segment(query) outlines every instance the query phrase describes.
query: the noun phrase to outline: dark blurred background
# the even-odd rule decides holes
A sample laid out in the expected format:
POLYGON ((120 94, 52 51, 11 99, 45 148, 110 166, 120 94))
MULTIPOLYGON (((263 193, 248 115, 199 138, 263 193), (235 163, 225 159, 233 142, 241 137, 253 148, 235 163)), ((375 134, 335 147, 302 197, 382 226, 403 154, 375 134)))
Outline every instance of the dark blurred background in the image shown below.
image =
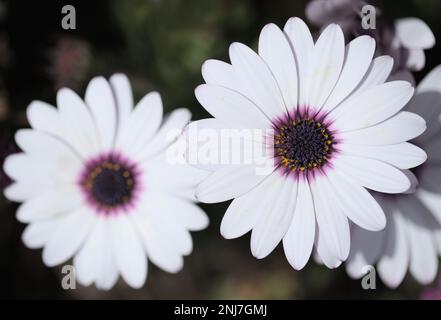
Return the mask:
MULTIPOLYGON (((162 94, 166 112, 178 107, 187 107, 192 110, 194 120, 208 116, 194 98, 193 89, 203 81, 199 70, 203 61, 209 58, 228 60, 228 47, 231 42, 239 41, 255 47, 260 30, 267 22, 276 22, 281 28, 290 16, 304 17, 306 0, 205 0, 55 1, 0 1, 0 162, 8 154, 16 150, 12 136, 18 128, 27 126, 25 109, 32 100, 37 99, 54 104, 57 88, 68 86, 83 94, 88 81, 95 75, 109 76, 116 72, 125 72, 131 80, 136 100, 151 90, 157 90, 162 94), (72 4, 76 10, 76 30, 63 30, 61 7, 72 4)), ((249 249, 249 234, 237 240, 224 240, 219 233, 220 220, 228 204, 203 206, 212 221, 208 229, 194 234, 194 252, 185 259, 184 270, 176 274, 167 274, 150 264, 147 283, 142 290, 129 289, 122 281, 110 292, 98 292, 94 287, 65 291, 60 287, 61 269, 44 267, 41 258, 41 251, 26 249, 20 239, 24 226, 15 220, 16 205, 6 201, 0 194, 0 298, 32 298, 76 299, 95 298, 156 298, 211 299, 216 298, 239 299, 280 299, 329 298, 346 299, 419 298, 424 290, 439 290, 422 288, 409 276, 397 291, 385 288, 377 276, 377 290, 364 291, 360 282, 349 279, 343 267, 331 271, 310 261, 304 270, 297 272, 290 267, 280 246, 267 258, 260 261, 253 258, 249 249)), ((441 0, 390 0, 374 2, 389 20, 409 16, 420 17, 430 26, 437 38, 441 40, 441 0)), ((417 81, 441 61, 441 44, 426 52, 427 61, 425 69, 416 74, 417 81)), ((1 188, 8 183, 7 177, 0 173, 1 188)))

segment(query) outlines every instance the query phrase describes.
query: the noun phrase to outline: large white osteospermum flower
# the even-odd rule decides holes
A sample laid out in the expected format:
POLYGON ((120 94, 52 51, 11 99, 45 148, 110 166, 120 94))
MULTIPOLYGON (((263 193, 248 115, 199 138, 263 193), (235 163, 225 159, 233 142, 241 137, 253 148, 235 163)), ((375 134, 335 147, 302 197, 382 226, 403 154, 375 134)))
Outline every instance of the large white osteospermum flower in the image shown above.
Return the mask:
POLYGON ((411 194, 399 195, 380 195, 378 199, 387 217, 387 225, 384 231, 376 232, 370 232, 354 227, 352 234, 352 249, 346 265, 348 273, 355 278, 359 278, 367 270, 365 266, 377 264, 378 273, 386 285, 395 288, 402 282, 408 268, 415 279, 422 284, 428 284, 435 279, 438 268, 438 254, 441 250, 441 124, 438 120, 441 113, 441 65, 428 74, 418 86, 414 97, 409 103, 405 110, 417 113, 427 121, 428 127, 427 131, 414 142, 428 152, 428 161, 413 171, 419 182, 415 187, 411 194))
POLYGON ((190 120, 191 114, 187 109, 176 109, 162 122, 163 109, 160 95, 155 92, 147 94, 134 108, 130 85, 125 75, 114 75, 108 83, 103 77, 94 78, 88 85, 84 101, 70 89, 60 89, 57 95, 58 109, 37 100, 28 107, 27 115, 32 128, 17 131, 16 142, 24 152, 6 158, 4 166, 6 172, 15 182, 4 191, 8 199, 23 203, 18 209, 17 220, 29 224, 23 234, 23 241, 30 248, 43 248, 43 261, 48 267, 63 263, 72 257, 78 281, 85 286, 95 283, 98 288, 109 289, 116 283, 119 273, 131 287, 138 288, 144 284, 147 274, 147 259, 168 272, 176 272, 182 268, 184 255, 188 255, 192 250, 192 241, 189 231, 204 229, 208 222, 206 215, 194 202, 194 188, 204 175, 196 168, 169 164, 165 156, 166 150, 172 142, 170 132, 178 134, 190 120))
POLYGON ((239 237, 252 229, 251 248, 254 257, 261 258, 267 256, 282 239, 286 256, 293 267, 300 270, 308 261, 314 242, 319 255, 327 266, 336 267, 349 256, 350 234, 348 218, 364 229, 379 230, 385 227, 385 217, 381 208, 366 188, 386 193, 401 193, 409 189, 411 184, 405 170, 425 162, 426 156, 422 150, 405 141, 419 136, 425 129, 425 121, 416 114, 400 111, 413 95, 413 87, 405 81, 383 82, 388 78, 393 62, 390 57, 384 56, 373 59, 376 44, 370 36, 357 37, 345 47, 343 34, 339 26, 334 24, 327 27, 315 43, 305 23, 297 18, 290 18, 282 32, 275 24, 266 25, 260 34, 258 54, 243 44, 233 42, 229 51, 231 64, 214 60, 205 61, 202 71, 206 83, 196 89, 196 98, 215 119, 207 119, 196 122, 198 128, 211 128, 215 130, 230 128, 273 130, 273 136, 263 138, 265 146, 273 150, 274 166, 268 174, 263 174, 248 163, 241 165, 223 165, 207 167, 215 171, 197 187, 196 196, 201 202, 217 202, 234 199, 221 222, 221 234, 227 238, 239 237))

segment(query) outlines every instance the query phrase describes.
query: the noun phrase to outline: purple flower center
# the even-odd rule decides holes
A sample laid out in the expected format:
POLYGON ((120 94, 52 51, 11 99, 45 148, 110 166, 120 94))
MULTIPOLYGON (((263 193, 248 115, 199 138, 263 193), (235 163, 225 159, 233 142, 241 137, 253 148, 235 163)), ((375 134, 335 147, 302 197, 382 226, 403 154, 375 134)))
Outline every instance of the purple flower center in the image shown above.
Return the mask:
POLYGON ((118 154, 110 153, 111 154, 102 155, 89 161, 86 166, 81 176, 79 183, 89 203, 96 209, 107 213, 115 209, 124 208, 132 204, 135 194, 139 190, 138 171, 136 166, 118 154))
POLYGON ((327 166, 336 150, 337 141, 335 132, 330 129, 331 124, 322 116, 313 113, 307 108, 301 111, 297 110, 283 119, 279 119, 274 122, 274 153, 276 160, 276 165, 285 173, 292 173, 296 174, 312 172, 327 166))

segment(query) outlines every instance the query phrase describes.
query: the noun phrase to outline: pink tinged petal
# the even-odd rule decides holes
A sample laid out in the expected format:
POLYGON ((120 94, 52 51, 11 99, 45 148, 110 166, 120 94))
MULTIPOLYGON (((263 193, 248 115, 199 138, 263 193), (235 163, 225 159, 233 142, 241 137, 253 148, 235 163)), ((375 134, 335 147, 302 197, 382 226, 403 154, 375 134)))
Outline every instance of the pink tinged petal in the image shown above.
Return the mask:
POLYGON ((57 225, 47 241, 43 250, 43 262, 50 267, 55 266, 64 262, 71 258, 78 250, 81 247, 94 224, 96 217, 87 207, 81 207, 67 214, 60 219, 57 225))
POLYGON ((298 105, 306 105, 307 91, 305 80, 311 54, 314 48, 314 42, 311 33, 303 20, 293 17, 288 20, 284 28, 284 32, 288 38, 295 56, 298 75, 298 105))
POLYGON ((357 225, 369 231, 378 231, 384 229, 386 223, 386 219, 383 210, 377 202, 367 190, 363 187, 354 182, 351 178, 344 175, 336 170, 331 170, 327 175, 329 181, 333 187, 335 199, 342 211, 349 219, 357 225))
POLYGON ((370 66, 366 74, 363 79, 355 90, 352 94, 354 96, 368 89, 384 83, 389 77, 393 67, 394 61, 390 56, 381 56, 376 58, 372 61, 370 66))
POLYGON ((146 254, 142 245, 140 237, 133 224, 126 215, 119 215, 111 219, 112 239, 109 239, 112 246, 116 264, 125 282, 133 288, 140 288, 144 285, 147 275, 147 263, 146 254))
POLYGON ((195 93, 198 100, 205 109, 215 118, 228 125, 239 128, 264 129, 269 128, 271 124, 269 120, 259 109, 255 104, 239 93, 223 87, 211 85, 201 85, 196 88, 195 93))
POLYGON ((316 231, 315 236, 316 234, 315 243, 317 256, 316 254, 315 258, 318 263, 323 263, 327 267, 331 269, 335 269, 341 265, 342 261, 337 258, 331 250, 330 250, 325 238, 324 238, 320 228, 316 225, 316 231))
POLYGON ((109 150, 113 147, 116 133, 117 119, 117 111, 114 96, 110 85, 104 77, 94 77, 89 83, 85 95, 85 100, 91 111, 98 132, 101 145, 104 150, 109 150))
POLYGON ((298 182, 285 177, 281 177, 277 173, 269 177, 269 183, 273 184, 274 193, 272 197, 268 197, 265 204, 261 206, 265 208, 261 213, 259 219, 253 228, 251 238, 251 251, 254 257, 261 259, 267 256, 273 251, 283 238, 288 230, 295 210, 297 199, 297 192, 298 182))
POLYGON ((59 115, 56 108, 44 102, 40 101, 33 101, 28 107, 26 111, 27 117, 29 123, 33 129, 49 133, 54 135, 59 136, 61 131, 60 124, 60 120, 59 115))
POLYGON ((106 217, 98 217, 98 218, 83 246, 75 256, 73 260, 76 271, 76 275, 79 283, 85 286, 90 286, 94 281, 98 289, 105 290, 111 289, 115 284, 118 278, 118 270, 115 262, 115 258, 111 244, 112 236, 110 225, 110 220, 106 217))
POLYGON ((335 119, 334 125, 340 131, 347 131, 369 127, 385 120, 394 115, 401 110, 412 97, 414 90, 412 86, 407 82, 401 81, 394 81, 385 83, 369 89, 357 95, 353 95, 332 112, 330 116, 335 119))
POLYGON ((62 214, 77 208, 83 204, 84 200, 82 195, 76 186, 67 187, 67 186, 61 188, 45 190, 37 196, 32 198, 20 205, 17 211, 17 219, 21 222, 32 222, 49 218, 51 218, 57 215, 62 214))
POLYGON ((386 231, 371 232, 355 226, 351 230, 351 250, 346 265, 346 271, 351 278, 357 279, 363 277, 368 270, 367 266, 374 266, 383 252, 386 235, 386 231))
POLYGON ((340 155, 333 163, 336 170, 350 177, 358 184, 372 190, 385 193, 402 193, 406 191, 411 187, 411 183, 408 177, 400 170, 383 162, 377 160, 350 156, 340 155))
POLYGON ((158 92, 151 92, 143 97, 131 113, 125 124, 121 129, 121 138, 116 148, 132 156, 135 156, 143 150, 152 139, 157 132, 162 122, 163 108, 161 97, 158 92))
POLYGON ((331 111, 349 95, 357 86, 363 78, 371 64, 372 59, 375 49, 375 40, 369 36, 360 36, 351 41, 346 47, 346 54, 343 69, 336 85, 322 109, 324 111, 331 111))
POLYGON ((284 33, 274 24, 267 24, 262 30, 259 39, 259 54, 266 63, 271 71, 280 89, 284 99, 286 107, 290 110, 297 106, 297 100, 298 82, 297 69, 294 54, 284 33))
POLYGON ((88 157, 96 154, 100 151, 102 147, 100 143, 98 132, 92 115, 89 109, 78 95, 70 89, 64 88, 57 92, 57 104, 62 127, 63 129, 61 135, 75 151, 83 157, 88 157))
POLYGON ((314 206, 310 189, 308 183, 299 182, 298 187, 297 203, 289 229, 283 239, 283 246, 285 254, 291 266, 296 270, 301 270, 307 263, 311 254, 315 237, 315 217, 314 206))
POLYGON ((308 68, 305 74, 305 79, 300 80, 306 81, 306 85, 308 89, 307 101, 307 105, 313 108, 320 109, 328 98, 335 86, 342 70, 345 53, 345 46, 343 33, 340 27, 335 24, 331 24, 322 32, 314 47, 308 64, 308 68))
POLYGON ((435 230, 439 230, 439 225, 434 219, 431 212, 423 205, 417 197, 411 195, 401 197, 396 201, 399 209, 405 218, 410 254, 410 271, 419 283, 426 285, 434 281, 437 274, 438 267, 437 246, 434 236, 435 230))
POLYGON ((381 278, 386 285, 391 288, 396 288, 403 280, 409 264, 409 249, 406 237, 407 229, 404 217, 396 208, 392 207, 390 209, 386 209, 387 213, 389 210, 388 222, 385 230, 386 234, 386 240, 384 252, 379 261, 377 269, 381 278))
POLYGON ((229 53, 231 62, 238 81, 241 86, 240 92, 254 101, 258 107, 268 118, 273 119, 279 117, 287 110, 280 90, 273 75, 268 67, 261 57, 248 47, 240 43, 234 43, 230 46, 229 53))
POLYGON ((200 183, 196 189, 196 198, 200 201, 206 203, 213 203, 226 201, 240 196, 246 193, 266 178, 268 175, 257 174, 255 165, 231 165, 211 173, 205 180, 200 183))
POLYGON ((336 202, 335 192, 333 187, 329 182, 327 177, 321 177, 320 179, 316 179, 311 185, 312 194, 315 210, 315 215, 322 239, 326 242, 326 246, 332 253, 335 258, 342 261, 346 260, 350 249, 350 233, 348 220, 336 202))
POLYGON ((407 48, 424 49, 429 49, 435 45, 435 37, 429 26, 425 22, 420 19, 411 17, 413 18, 404 18, 396 20, 395 25, 395 30, 397 35, 403 46, 407 48))
POLYGON ((38 221, 29 224, 25 229, 22 235, 22 240, 26 247, 33 249, 38 249, 44 247, 44 246, 50 238, 52 234, 60 222, 60 217, 38 221))
POLYGON ((426 123, 423 118, 416 114, 405 111, 401 111, 396 115, 379 124, 366 128, 352 131, 342 132, 339 136, 346 144, 376 145, 391 145, 401 143, 415 138, 422 134, 426 129, 426 123))
POLYGON ((416 167, 425 162, 427 158, 426 152, 420 148, 410 143, 402 142, 402 143, 387 145, 374 145, 342 144, 338 146, 343 154, 379 160, 395 166, 400 169, 408 169, 416 167))

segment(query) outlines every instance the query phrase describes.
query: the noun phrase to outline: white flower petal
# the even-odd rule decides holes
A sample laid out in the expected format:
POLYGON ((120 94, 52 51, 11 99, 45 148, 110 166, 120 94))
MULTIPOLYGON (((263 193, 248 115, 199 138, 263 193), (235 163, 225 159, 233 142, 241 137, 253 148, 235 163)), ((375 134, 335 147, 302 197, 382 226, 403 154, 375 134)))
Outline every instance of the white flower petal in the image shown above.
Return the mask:
POLYGON ((88 84, 85 95, 85 100, 90 109, 93 116, 96 127, 99 134, 99 138, 102 148, 107 151, 113 147, 116 132, 117 122, 117 111, 114 96, 111 88, 105 77, 95 77, 88 84))
POLYGON ((389 56, 379 56, 372 61, 370 66, 364 78, 360 83, 356 89, 352 94, 354 96, 368 89, 384 83, 388 79, 393 68, 394 60, 389 56))
POLYGON ((423 69, 425 65, 426 60, 425 55, 423 50, 419 49, 409 49, 408 52, 408 56, 407 60, 406 65, 409 69, 416 71, 419 71, 423 69))
POLYGON ((230 59, 238 81, 241 86, 240 92, 245 94, 248 97, 252 97, 253 101, 258 107, 268 118, 273 119, 278 117, 285 113, 286 109, 281 92, 270 70, 261 57, 248 47, 240 43, 233 43, 230 47, 229 51, 230 59))
POLYGON ((22 240, 26 247, 33 249, 42 248, 47 242, 51 236, 58 224, 60 220, 59 216, 58 218, 53 218, 34 222, 28 225, 25 229, 22 235, 22 240))
POLYGON ((64 262, 71 258, 82 245, 85 240, 95 221, 95 215, 91 210, 85 207, 81 207, 71 212, 67 213, 61 218, 47 241, 43 250, 43 262, 50 267, 55 266, 64 262))
POLYGON ((271 197, 277 197, 277 192, 273 189, 275 182, 276 184, 281 177, 272 177, 278 173, 273 173, 254 188, 245 194, 234 199, 228 208, 221 222, 220 231, 224 238, 229 239, 240 237, 252 229, 261 216, 267 213, 266 209, 269 204, 262 201, 271 197), (261 199, 258 201, 255 199, 261 199))
POLYGON ((91 231, 85 243, 73 259, 77 278, 80 284, 87 286, 95 282, 98 289, 105 290, 111 289, 115 284, 118 278, 118 271, 115 260, 111 243, 112 239, 112 234, 110 226, 110 220, 106 217, 98 217, 94 227, 91 231))
POLYGON ((142 245, 141 240, 133 224, 127 216, 123 215, 119 215, 110 219, 110 222, 112 230, 112 239, 109 239, 112 246, 116 264, 125 282, 134 288, 140 288, 144 285, 147 275, 147 261, 145 252, 142 245))
POLYGON ((119 144, 118 138, 119 139, 121 138, 120 129, 123 127, 130 116, 134 105, 132 91, 130 83, 126 75, 122 74, 113 74, 110 79, 110 83, 116 100, 117 114, 117 128, 115 144, 119 144))
POLYGON ((334 110, 330 114, 335 121, 334 125, 338 130, 343 131, 366 128, 388 119, 402 109, 411 98, 413 94, 414 90, 408 82, 400 81, 394 81, 382 84, 369 89, 357 95, 353 95, 341 104, 334 110))
POLYGON ((236 78, 232 65, 222 61, 213 59, 209 59, 204 62, 202 66, 202 75, 204 79, 207 84, 212 84, 217 85, 234 90, 240 92, 241 87, 236 78))
MULTIPOLYGON (((440 225, 441 223, 441 197, 438 192, 428 191, 424 183, 420 181, 420 182, 423 187, 418 188, 415 194, 423 203, 425 207, 427 207, 433 215, 437 220, 440 225)), ((439 180, 433 176, 435 172, 439 172, 440 168, 437 166, 436 171, 432 171, 427 174, 429 178, 433 178, 435 184, 439 187, 439 180)), ((433 189, 435 188, 430 188, 433 189)), ((441 241, 440 244, 441 246, 441 241)))
POLYGON ((164 232, 164 228, 168 228, 168 226, 156 220, 150 215, 145 212, 138 212, 133 214, 132 218, 145 247, 150 261, 162 269, 171 273, 175 273, 181 270, 183 266, 183 260, 182 253, 177 249, 179 248, 176 244, 175 239, 168 236, 168 232, 164 232))
POLYGON ((200 201, 206 203, 213 203, 226 201, 240 196, 249 191, 264 179, 268 175, 257 174, 255 165, 230 165, 232 166, 227 166, 212 173, 204 180, 200 183, 196 189, 196 198, 200 201))
MULTIPOLYGON (((284 237, 291 223, 295 209, 297 200, 297 191, 298 185, 297 181, 281 176, 276 172, 268 178, 273 184, 272 188, 275 193, 272 197, 267 198, 266 202, 260 205, 265 208, 252 230, 251 241, 251 252, 256 258, 261 259, 265 257, 271 253, 284 237)), ((260 199, 263 201, 266 199, 260 199)))
POLYGON ((79 207, 84 201, 83 195, 80 192, 76 186, 66 186, 61 188, 45 190, 37 196, 32 198, 20 205, 17 211, 17 219, 21 222, 32 222, 45 219, 56 215, 65 213, 79 207))
POLYGON ((294 55, 289 43, 284 33, 274 24, 267 24, 262 30, 259 39, 259 54, 269 67, 281 91, 286 106, 289 110, 296 107, 298 102, 297 98, 298 86, 298 80, 297 69, 294 55))
POLYGON ((343 155, 340 155, 333 163, 335 170, 337 170, 341 173, 351 177, 358 184, 372 190, 385 193, 402 193, 406 191, 410 188, 411 184, 409 179, 403 172, 396 168, 383 162, 377 160, 343 155))
POLYGON ((326 175, 333 187, 335 199, 345 215, 353 222, 357 225, 365 229, 372 231, 378 231, 384 229, 386 223, 386 219, 383 210, 377 202, 364 187, 360 186, 351 179, 340 173, 336 170, 332 170, 326 175))
POLYGON ((287 36, 291 44, 291 46, 295 56, 298 75, 298 105, 306 105, 307 90, 306 83, 302 83, 306 76, 306 72, 309 64, 309 60, 314 47, 314 41, 308 27, 303 20, 293 17, 288 20, 284 28, 284 32, 287 36))
POLYGON ((339 133, 339 136, 344 142, 349 144, 376 145, 389 145, 401 143, 417 137, 425 131, 426 127, 426 122, 419 115, 405 111, 402 111, 385 121, 374 126, 357 130, 339 133))
POLYGON ((346 270, 349 276, 355 279, 361 278, 367 271, 366 266, 374 266, 383 251, 386 234, 384 230, 376 232, 368 231, 359 227, 354 226, 351 230, 351 249, 350 254, 346 263, 346 270))
POLYGON ((354 90, 363 78, 371 64, 372 59, 375 49, 375 40, 369 36, 360 36, 351 41, 346 47, 346 54, 343 69, 336 85, 322 109, 324 111, 330 111, 336 107, 341 102, 354 90))
POLYGON ((387 217, 388 221, 385 231, 387 235, 386 238, 386 242, 384 252, 379 261, 377 268, 378 268, 378 272, 381 278, 386 285, 391 288, 396 288, 403 280, 409 264, 409 250, 406 237, 406 227, 404 219, 400 212, 397 211, 396 208, 391 207, 390 210, 386 209, 386 213, 389 210, 391 214, 387 217))
POLYGON ((344 154, 360 157, 364 157, 379 160, 390 164, 400 169, 408 169, 416 167, 420 165, 426 161, 427 157, 426 153, 420 148, 410 143, 405 142, 401 143, 388 145, 373 145, 343 144, 339 145, 339 150, 344 154))
POLYGON ((410 253, 410 272, 420 284, 428 284, 433 282, 437 274, 438 266, 437 248, 434 240, 433 233, 435 229, 436 223, 428 210, 419 202, 418 198, 411 195, 400 197, 397 202, 398 206, 403 214, 406 218, 407 234, 410 253))
POLYGON ((165 118, 163 123, 155 135, 147 145, 146 147, 141 150, 135 157, 141 161, 145 160, 154 156, 158 154, 163 151, 178 139, 178 138, 182 133, 186 125, 190 122, 191 117, 191 113, 188 109, 182 108, 173 110, 169 115, 168 114, 165 118))
POLYGON ((317 225, 315 234, 316 236, 315 240, 316 252, 317 254, 315 258, 320 263, 324 263, 328 268, 333 269, 334 269, 340 266, 342 262, 337 258, 329 248, 327 243, 321 232, 320 228, 317 225))
POLYGON ((326 246, 338 260, 345 261, 348 255, 350 248, 350 233, 348 220, 336 202, 335 193, 333 188, 326 177, 317 178, 311 183, 311 187, 315 210, 315 215, 322 239, 326 242, 326 246))
POLYGON ((313 49, 305 76, 301 81, 305 81, 308 91, 307 105, 318 110, 320 109, 328 98, 335 86, 342 70, 345 52, 345 46, 343 33, 340 27, 335 24, 331 24, 322 32, 313 49))
POLYGON ((283 245, 285 254, 291 266, 297 270, 301 270, 306 264, 311 254, 315 237, 315 214, 313 201, 310 189, 308 183, 299 182, 298 187, 297 202, 293 217, 289 228, 283 239, 283 245))
POLYGON ((62 135, 65 140, 82 156, 87 158, 87 157, 95 155, 101 151, 101 146, 97 130, 95 126, 94 120, 90 111, 83 101, 76 93, 69 89, 63 88, 57 92, 57 104, 61 121, 60 127, 63 128, 62 135))
POLYGON ((395 31, 402 44, 407 48, 428 49, 435 45, 435 38, 429 26, 425 22, 420 19, 411 17, 413 18, 403 18, 395 20, 395 31))
POLYGON ((224 123, 238 128, 265 129, 270 127, 270 120, 260 111, 258 107, 244 96, 234 91, 223 87, 212 85, 201 85, 196 88, 195 93, 198 100, 205 109, 214 117, 224 123))
POLYGON ((28 107, 26 111, 27 117, 29 123, 33 129, 45 132, 59 136, 61 131, 60 124, 60 119, 56 108, 44 102, 40 101, 33 101, 28 107))
POLYGON ((125 124, 121 129, 121 138, 116 148, 133 157, 142 151, 152 139, 157 132, 162 122, 163 108, 161 97, 158 92, 151 92, 144 96, 131 113, 125 124))

